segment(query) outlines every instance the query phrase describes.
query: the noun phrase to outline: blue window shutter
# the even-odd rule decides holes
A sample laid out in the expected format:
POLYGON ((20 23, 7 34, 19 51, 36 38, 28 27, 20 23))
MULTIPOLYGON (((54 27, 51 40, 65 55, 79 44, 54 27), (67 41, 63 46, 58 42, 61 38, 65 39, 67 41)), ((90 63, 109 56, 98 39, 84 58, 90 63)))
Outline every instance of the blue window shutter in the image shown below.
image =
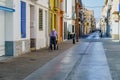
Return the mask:
POLYGON ((22 38, 26 38, 26 3, 22 1, 21 2, 21 36, 22 38))
POLYGON ((119 14, 120 12, 120 2, 119 4, 119 14))

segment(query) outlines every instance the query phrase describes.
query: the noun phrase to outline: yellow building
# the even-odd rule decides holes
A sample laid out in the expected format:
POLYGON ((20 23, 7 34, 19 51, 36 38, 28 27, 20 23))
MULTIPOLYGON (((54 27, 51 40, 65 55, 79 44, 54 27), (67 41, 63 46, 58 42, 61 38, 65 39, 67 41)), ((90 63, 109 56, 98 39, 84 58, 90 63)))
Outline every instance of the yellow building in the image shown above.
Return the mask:
POLYGON ((84 15, 85 13, 84 18, 85 18, 84 21, 84 32, 83 30, 84 34, 84 35, 89 34, 91 32, 93 28, 92 29, 93 24, 93 20, 91 19, 94 19, 94 12, 91 10, 89 10, 85 9, 85 11, 84 15))
POLYGON ((62 5, 61 5, 63 1, 64 0, 49 0, 49 4, 50 2, 49 7, 49 34, 53 28, 55 28, 58 34, 58 42, 62 42, 63 40, 63 24, 62 26, 63 22, 63 12, 61 8, 62 5))

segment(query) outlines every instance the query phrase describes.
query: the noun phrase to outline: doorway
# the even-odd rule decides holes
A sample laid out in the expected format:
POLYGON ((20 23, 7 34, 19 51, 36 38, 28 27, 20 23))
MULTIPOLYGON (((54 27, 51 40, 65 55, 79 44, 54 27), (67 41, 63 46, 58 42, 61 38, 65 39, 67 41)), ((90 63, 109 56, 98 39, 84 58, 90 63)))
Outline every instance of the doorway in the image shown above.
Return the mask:
POLYGON ((34 14, 35 10, 35 7, 32 5, 30 5, 30 47, 31 51, 32 51, 36 50, 36 44, 35 31, 35 12, 34 14))

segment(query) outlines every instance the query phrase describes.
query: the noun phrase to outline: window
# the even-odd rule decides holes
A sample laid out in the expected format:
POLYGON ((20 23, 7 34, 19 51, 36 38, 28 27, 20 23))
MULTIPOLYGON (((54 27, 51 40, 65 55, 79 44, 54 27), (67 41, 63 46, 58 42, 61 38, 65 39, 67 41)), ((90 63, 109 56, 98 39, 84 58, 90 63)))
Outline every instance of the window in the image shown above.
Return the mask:
POLYGON ((54 7, 57 8, 59 7, 59 0, 55 0, 54 7))
POLYGON ((26 3, 22 1, 21 2, 21 38, 26 38, 26 3))
POLYGON ((43 30, 43 10, 41 9, 39 9, 39 30, 43 30))

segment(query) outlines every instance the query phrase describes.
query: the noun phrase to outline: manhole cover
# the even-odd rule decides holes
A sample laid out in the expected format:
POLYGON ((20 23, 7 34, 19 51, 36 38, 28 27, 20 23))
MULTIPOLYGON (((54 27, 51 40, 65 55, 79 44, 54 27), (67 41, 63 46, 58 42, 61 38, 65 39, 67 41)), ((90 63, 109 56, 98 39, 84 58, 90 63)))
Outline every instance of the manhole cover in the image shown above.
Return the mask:
POLYGON ((30 61, 36 61, 36 59, 30 59, 30 61))

